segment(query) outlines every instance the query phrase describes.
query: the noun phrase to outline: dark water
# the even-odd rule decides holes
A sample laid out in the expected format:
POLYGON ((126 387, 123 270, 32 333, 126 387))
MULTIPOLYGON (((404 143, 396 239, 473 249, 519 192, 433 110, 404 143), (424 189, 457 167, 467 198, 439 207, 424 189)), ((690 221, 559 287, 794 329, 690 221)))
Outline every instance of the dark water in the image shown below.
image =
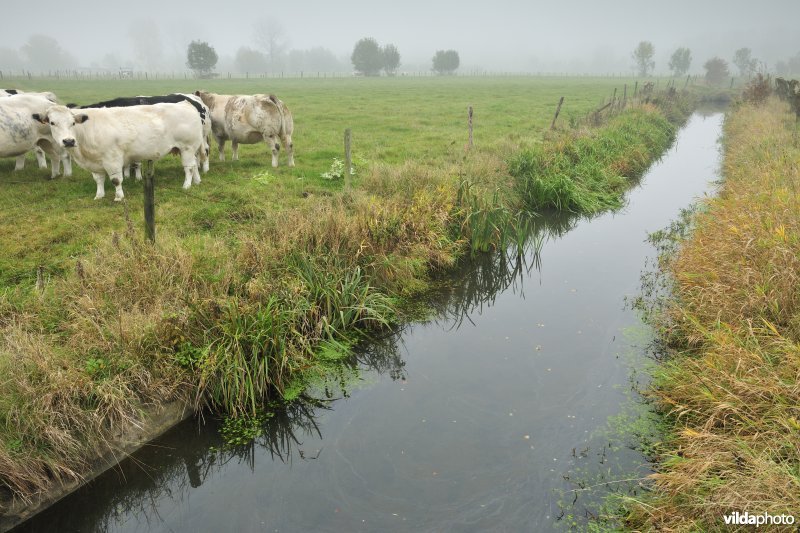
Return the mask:
MULTIPOLYGON (((625 331, 644 328, 624 300, 638 293, 640 274, 653 249, 646 241, 647 233, 664 227, 716 180, 722 114, 694 115, 673 147, 630 194, 626 209, 589 220, 553 218, 542 223, 541 246, 519 260, 500 254, 477 258, 455 274, 451 287, 434 298, 438 314, 430 321, 413 325, 360 351, 352 367, 311 389, 305 399, 277 413, 253 445, 225 451, 213 421, 201 428, 195 420, 184 423, 93 483, 23 525, 22 531, 337 531, 546 531, 559 527, 563 492, 578 466, 573 450, 584 451, 590 464, 605 466, 603 431, 608 417, 618 413, 629 388, 629 355, 633 347, 644 360, 645 352, 625 331)), ((609 452, 633 470, 644 460, 636 453, 625 449, 609 452)))

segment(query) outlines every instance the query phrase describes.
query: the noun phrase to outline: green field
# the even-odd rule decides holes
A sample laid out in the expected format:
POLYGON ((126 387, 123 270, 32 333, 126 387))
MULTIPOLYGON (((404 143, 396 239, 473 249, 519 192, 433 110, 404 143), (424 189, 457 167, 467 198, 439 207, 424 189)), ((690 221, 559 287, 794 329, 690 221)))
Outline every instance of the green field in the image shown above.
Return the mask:
MULTIPOLYGON (((267 149, 262 145, 243 145, 238 162, 230 162, 230 143, 226 162, 218 162, 216 146, 212 143, 211 168, 201 184, 186 193, 181 190, 182 174, 178 157, 168 157, 157 164, 157 222, 159 231, 183 236, 201 233, 226 235, 242 226, 225 214, 232 209, 288 207, 301 200, 303 191, 312 193, 341 188, 341 183, 320 179, 320 174, 328 170, 334 157, 342 157, 343 129, 352 127, 354 156, 367 162, 397 165, 410 161, 436 169, 462 160, 467 139, 467 106, 474 106, 474 139, 479 150, 506 153, 511 147, 539 140, 549 124, 560 96, 566 96, 559 121, 562 126, 594 109, 617 88, 621 95, 625 82, 632 91, 633 80, 601 78, 442 78, 358 78, 173 81, 70 81, 58 80, 8 81, 4 84, 24 90, 52 90, 65 103, 86 104, 114 97, 204 89, 225 94, 275 93, 284 100, 294 114, 296 167, 271 169, 267 149)), ((39 264, 52 274, 60 274, 69 258, 80 254, 94 242, 123 227, 122 207, 113 202, 113 188, 107 183, 107 199, 93 201, 95 186, 89 173, 77 167, 72 178, 49 181, 49 171, 39 170, 30 154, 24 172, 13 172, 14 159, 0 160, 0 243, 0 287, 32 282, 39 264)), ((138 225, 142 202, 142 185, 131 179, 123 183, 132 216, 138 225)))

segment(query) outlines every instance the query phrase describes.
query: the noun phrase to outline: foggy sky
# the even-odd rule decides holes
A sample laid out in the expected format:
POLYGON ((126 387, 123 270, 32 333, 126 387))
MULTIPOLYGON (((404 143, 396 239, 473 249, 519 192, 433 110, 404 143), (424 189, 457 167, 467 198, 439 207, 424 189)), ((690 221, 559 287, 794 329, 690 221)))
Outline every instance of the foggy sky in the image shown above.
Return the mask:
POLYGON ((656 72, 666 73, 669 56, 680 45, 692 49, 692 72, 700 72, 703 61, 717 54, 730 62, 736 48, 750 47, 755 57, 766 62, 769 67, 800 52, 800 32, 794 28, 800 18, 800 0, 670 0, 652 3, 645 0, 613 0, 607 3, 591 0, 496 0, 468 1, 406 0, 386 2, 375 0, 300 0, 285 2, 243 0, 183 2, 179 1, 145 0, 117 3, 106 0, 38 0, 34 2, 15 1, 4 5, 0 19, 0 48, 19 50, 34 33, 51 36, 85 68, 112 54, 120 63, 136 61, 148 46, 160 49, 159 65, 167 69, 184 64, 188 42, 198 39, 208 41, 222 58, 233 56, 240 46, 256 47, 253 32, 255 20, 267 18, 281 22, 289 48, 306 49, 322 45, 347 62, 355 42, 362 37, 375 37, 380 44, 395 43, 401 54, 402 67, 428 69, 435 50, 456 49, 461 57, 462 71, 475 69, 520 71, 621 72, 628 74, 632 71, 631 53, 639 41, 648 40, 656 47, 656 72))

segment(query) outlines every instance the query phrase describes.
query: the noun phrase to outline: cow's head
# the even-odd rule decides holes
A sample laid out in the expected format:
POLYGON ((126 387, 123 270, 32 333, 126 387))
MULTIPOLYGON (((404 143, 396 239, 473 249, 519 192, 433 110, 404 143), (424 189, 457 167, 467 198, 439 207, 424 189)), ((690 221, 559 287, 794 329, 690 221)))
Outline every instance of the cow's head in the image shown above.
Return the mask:
POLYGON ((195 90, 194 95, 200 98, 204 105, 205 105, 210 109, 214 109, 214 97, 213 93, 209 93, 205 91, 195 90))
POLYGON ((57 105, 49 108, 46 115, 36 114, 32 115, 34 119, 50 127, 51 135, 57 145, 67 148, 74 148, 76 144, 74 129, 76 126, 85 122, 90 118, 84 113, 75 112, 64 106, 57 105))

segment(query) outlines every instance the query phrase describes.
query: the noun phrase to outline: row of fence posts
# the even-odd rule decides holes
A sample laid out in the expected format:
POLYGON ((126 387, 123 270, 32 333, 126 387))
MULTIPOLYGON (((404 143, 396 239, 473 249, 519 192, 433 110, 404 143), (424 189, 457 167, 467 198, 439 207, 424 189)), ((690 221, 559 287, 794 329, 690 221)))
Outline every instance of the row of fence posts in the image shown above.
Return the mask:
MULTIPOLYGON (((155 242, 155 209, 154 186, 154 171, 152 163, 148 163, 144 178, 144 204, 145 234, 147 239, 153 243, 155 242)), ((352 140, 352 130, 348 127, 344 132, 344 190, 348 193, 352 191, 352 154, 351 150, 352 140)), ((613 106, 618 103, 620 111, 627 105, 628 95, 627 84, 624 84, 622 99, 617 99, 618 89, 615 87, 610 101, 591 113, 597 119, 602 111, 613 106)), ((466 148, 470 149, 474 147, 473 126, 474 109, 471 104, 467 110, 468 140, 466 148)), ((550 126, 551 130, 555 129, 557 120, 560 114, 565 99, 562 95, 558 102, 553 119, 550 126)), ((639 88, 636 80, 633 92, 633 98, 637 97, 639 88)), ((674 88, 674 79, 666 85, 674 88)), ((688 86, 691 75, 686 80, 684 87, 688 86)))

